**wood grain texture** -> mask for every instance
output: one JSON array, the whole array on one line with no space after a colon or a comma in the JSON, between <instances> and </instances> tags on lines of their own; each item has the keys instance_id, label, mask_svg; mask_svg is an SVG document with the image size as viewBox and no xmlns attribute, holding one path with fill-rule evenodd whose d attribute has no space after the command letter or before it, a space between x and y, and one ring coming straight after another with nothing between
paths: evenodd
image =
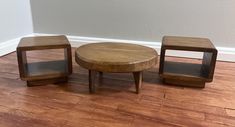
<instances>
[{"instance_id":1,"label":"wood grain texture","mask_svg":"<svg viewBox=\"0 0 235 127\"><path fill-rule=\"evenodd\" d=\"M183 50L196 51L209 52L213 52L215 51L215 47L211 41L207 38L190 37L185 37L169 36L164 36L162 41L164 46L168 49L179 50Z\"/></svg>"},{"instance_id":2,"label":"wood grain texture","mask_svg":"<svg viewBox=\"0 0 235 127\"><path fill-rule=\"evenodd\" d=\"M75 52L75 59L78 64L83 67L89 70L89 87L90 93L94 93L95 89L95 85L94 81L96 75L93 73L102 72L124 73L129 72L133 73L135 81L136 89L136 93L138 94L139 93L142 82L142 71L148 69L156 65L158 59L158 55L156 51L154 49L147 47L139 45L134 44L122 43L108 42L104 42L102 43L96 43L83 45L77 48ZM101 77L103 76L100 76L100 81L102 81Z\"/></svg>"},{"instance_id":3,"label":"wood grain texture","mask_svg":"<svg viewBox=\"0 0 235 127\"><path fill-rule=\"evenodd\" d=\"M104 72L135 72L142 71L146 69L148 69L156 64L158 55L156 51L154 49L147 47L139 45L123 43L105 42L103 43L96 43L84 45L79 47L75 52L76 56L75 58L78 64L90 70L94 70Z\"/></svg>"},{"instance_id":4,"label":"wood grain texture","mask_svg":"<svg viewBox=\"0 0 235 127\"><path fill-rule=\"evenodd\" d=\"M216 64L217 54L217 50L209 39L205 38L185 37L168 36L164 36L161 48L160 64L159 73L164 83L176 85L180 85L193 87L197 87L204 88L206 82L211 82L213 81L214 71ZM203 54L202 62L200 63L183 62L171 61L165 60L165 54L167 50L174 50L191 51L202 52Z\"/></svg>"},{"instance_id":5,"label":"wood grain texture","mask_svg":"<svg viewBox=\"0 0 235 127\"><path fill-rule=\"evenodd\" d=\"M26 51L33 50L50 49L55 49L67 47L70 47L70 44L66 36L62 35L60 36L44 36L30 37L26 37L21 39L19 45L17 47L22 50L28 50Z\"/></svg>"},{"instance_id":6,"label":"wood grain texture","mask_svg":"<svg viewBox=\"0 0 235 127\"><path fill-rule=\"evenodd\" d=\"M5 127L69 127L153 127L157 126L162 127L234 127L235 117L235 84L235 63L217 62L217 66L214 75L214 81L206 85L204 89L196 89L184 87L163 85L158 75L158 66L150 69L143 72L144 81L141 90L141 94L133 94L132 91L136 88L133 84L134 79L132 73L126 73L122 74L116 73L103 73L103 84L96 90L96 94L89 94L88 71L79 66L74 60L73 62L74 72L69 78L69 82L54 85L50 84L45 86L31 87L26 87L25 82L19 80L19 76L16 53L13 53L0 58L0 126ZM32 52L27 54L29 59L42 60L47 60L63 56L63 52L59 53L55 51L49 51L47 57ZM181 59L184 61L200 62L200 61L192 59ZM168 60L175 61L180 60L173 57L167 57ZM73 49L73 60L74 58L75 49Z\"/></svg>"},{"instance_id":7,"label":"wood grain texture","mask_svg":"<svg viewBox=\"0 0 235 127\"><path fill-rule=\"evenodd\" d=\"M19 69L20 77L22 80L27 81L27 85L30 86L37 85L41 85L49 83L57 83L61 81L67 81L67 76L71 74L72 72L72 60L71 47L69 42L66 36L40 36L38 37L28 37L22 38L18 45L17 50L17 56ZM34 62L31 62L27 61L27 53L30 52L36 51L37 52L40 50L44 50L48 49L56 49L60 50L62 49L64 54L64 58L61 60L55 60L55 58L49 59L45 61L40 61L34 60ZM43 54L39 53L38 55L46 56L50 54L46 54L48 53Z\"/></svg>"}]
</instances>

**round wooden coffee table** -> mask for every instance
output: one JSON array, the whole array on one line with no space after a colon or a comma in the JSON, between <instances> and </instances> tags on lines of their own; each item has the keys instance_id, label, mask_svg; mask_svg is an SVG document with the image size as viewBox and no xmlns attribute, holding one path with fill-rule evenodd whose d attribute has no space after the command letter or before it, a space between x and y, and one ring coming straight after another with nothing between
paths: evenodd
<instances>
[{"instance_id":1,"label":"round wooden coffee table","mask_svg":"<svg viewBox=\"0 0 235 127\"><path fill-rule=\"evenodd\" d=\"M96 92L95 91L95 85L94 80L95 82L96 73L99 72L102 76L102 72L119 73L133 73L134 78L136 87L136 93L139 93L142 81L142 71L150 68L154 66L157 62L158 56L157 52L153 49L148 47L143 46L134 44L124 43L105 42L101 43L95 43L83 45L76 49L75 54L75 59L78 64L83 67L89 70L89 87L90 93Z\"/></svg>"}]
</instances>

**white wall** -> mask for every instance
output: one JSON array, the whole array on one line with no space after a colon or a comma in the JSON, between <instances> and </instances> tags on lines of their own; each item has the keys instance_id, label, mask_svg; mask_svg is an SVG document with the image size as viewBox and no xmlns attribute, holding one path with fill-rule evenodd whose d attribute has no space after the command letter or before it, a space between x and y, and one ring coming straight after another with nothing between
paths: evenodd
<instances>
[{"instance_id":1,"label":"white wall","mask_svg":"<svg viewBox=\"0 0 235 127\"><path fill-rule=\"evenodd\" d=\"M97 37L135 40L150 41L160 41L163 35L197 36L210 38L216 46L225 47L235 47L235 0L31 0L34 26L34 32L39 33L46 33L63 34L80 36Z\"/></svg>"},{"instance_id":2,"label":"white wall","mask_svg":"<svg viewBox=\"0 0 235 127\"><path fill-rule=\"evenodd\" d=\"M0 44L5 42L25 35L32 34L33 32L32 20L31 15L30 3L29 0L0 0L0 17L1 15L0 22ZM1 45L0 47L1 49Z\"/></svg>"}]
</instances>

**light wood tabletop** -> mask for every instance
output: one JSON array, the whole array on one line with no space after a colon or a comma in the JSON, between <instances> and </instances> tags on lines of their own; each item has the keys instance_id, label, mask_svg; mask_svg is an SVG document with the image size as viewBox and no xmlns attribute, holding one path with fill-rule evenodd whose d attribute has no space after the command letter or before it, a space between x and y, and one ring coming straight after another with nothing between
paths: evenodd
<instances>
[{"instance_id":1,"label":"light wood tabletop","mask_svg":"<svg viewBox=\"0 0 235 127\"><path fill-rule=\"evenodd\" d=\"M214 51L216 49L212 42L207 38L190 37L186 37L170 36L164 36L162 42L164 46L164 48L176 50L180 50L197 51L203 51L205 52L210 51Z\"/></svg>"},{"instance_id":2,"label":"light wood tabletop","mask_svg":"<svg viewBox=\"0 0 235 127\"><path fill-rule=\"evenodd\" d=\"M58 35L60 36L42 36L30 37L26 37L21 39L19 44L17 48L21 49L22 50L28 50L26 51L33 50L50 49L55 49L67 47L71 47L69 42L66 36L62 35Z\"/></svg>"},{"instance_id":3,"label":"light wood tabletop","mask_svg":"<svg viewBox=\"0 0 235 127\"><path fill-rule=\"evenodd\" d=\"M90 86L90 92L93 92L94 88L93 82L94 76L96 72L102 72L123 73L133 73L135 78L137 93L139 92L140 84L141 86L142 75L142 71L150 68L154 66L157 62L158 55L156 51L157 50L155 50L151 48L139 45L126 43L104 42L102 43L94 43L81 46L76 50L75 55L76 62L81 66L89 70L90 77L89 78L91 83Z\"/></svg>"}]
</instances>

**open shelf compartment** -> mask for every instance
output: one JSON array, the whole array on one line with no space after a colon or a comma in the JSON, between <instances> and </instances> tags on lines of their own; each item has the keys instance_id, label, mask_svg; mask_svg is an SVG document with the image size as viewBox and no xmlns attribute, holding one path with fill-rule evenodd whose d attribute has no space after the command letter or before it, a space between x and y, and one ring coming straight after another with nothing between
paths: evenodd
<instances>
[{"instance_id":1,"label":"open shelf compartment","mask_svg":"<svg viewBox=\"0 0 235 127\"><path fill-rule=\"evenodd\" d=\"M26 80L38 80L46 78L54 78L67 76L69 72L68 71L68 66L66 61L64 60L59 60L57 61L53 61L39 62L29 63L25 64Z\"/></svg>"},{"instance_id":2,"label":"open shelf compartment","mask_svg":"<svg viewBox=\"0 0 235 127\"><path fill-rule=\"evenodd\" d=\"M189 63L175 62L169 61L165 61L164 65L164 69L162 77L164 78L165 77L169 77L169 76L177 78L181 77L188 78L196 80L206 81L206 79L208 76L203 69L203 65L201 64Z\"/></svg>"}]
</instances>

